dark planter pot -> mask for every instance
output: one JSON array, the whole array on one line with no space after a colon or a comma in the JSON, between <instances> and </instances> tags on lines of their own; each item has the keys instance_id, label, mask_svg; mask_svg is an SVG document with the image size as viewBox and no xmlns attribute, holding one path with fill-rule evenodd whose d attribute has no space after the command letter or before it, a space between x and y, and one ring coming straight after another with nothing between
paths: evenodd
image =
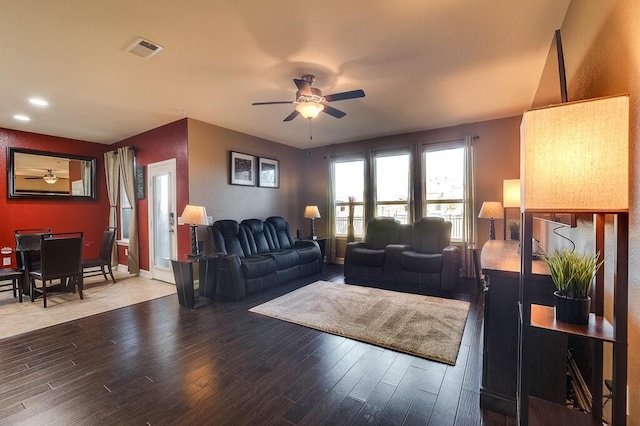
<instances>
[{"instance_id":1,"label":"dark planter pot","mask_svg":"<svg viewBox=\"0 0 640 426\"><path fill-rule=\"evenodd\" d=\"M519 240L519 232L515 231L511 231L511 240Z\"/></svg>"},{"instance_id":2,"label":"dark planter pot","mask_svg":"<svg viewBox=\"0 0 640 426\"><path fill-rule=\"evenodd\" d=\"M579 325L584 325L588 324L589 318L591 298L584 299L575 299L560 295L558 291L554 292L555 300L555 317L557 321Z\"/></svg>"}]
</instances>

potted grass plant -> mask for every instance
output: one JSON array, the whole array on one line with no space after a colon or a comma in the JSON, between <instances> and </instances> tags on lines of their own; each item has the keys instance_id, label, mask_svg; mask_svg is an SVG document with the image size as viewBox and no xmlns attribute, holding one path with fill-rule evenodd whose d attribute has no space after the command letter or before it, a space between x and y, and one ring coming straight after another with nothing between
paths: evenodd
<instances>
[{"instance_id":1,"label":"potted grass plant","mask_svg":"<svg viewBox=\"0 0 640 426\"><path fill-rule=\"evenodd\" d=\"M347 238L347 242L351 242L355 241L354 223L355 203L355 196L348 196L348 223Z\"/></svg>"},{"instance_id":2,"label":"potted grass plant","mask_svg":"<svg viewBox=\"0 0 640 426\"><path fill-rule=\"evenodd\" d=\"M567 323L584 325L588 323L591 300L589 296L594 277L603 262L599 258L601 253L589 254L579 254L572 250L555 251L550 254L542 254L542 259L547 265L556 288L554 294L556 298L555 315L557 320Z\"/></svg>"}]
</instances>

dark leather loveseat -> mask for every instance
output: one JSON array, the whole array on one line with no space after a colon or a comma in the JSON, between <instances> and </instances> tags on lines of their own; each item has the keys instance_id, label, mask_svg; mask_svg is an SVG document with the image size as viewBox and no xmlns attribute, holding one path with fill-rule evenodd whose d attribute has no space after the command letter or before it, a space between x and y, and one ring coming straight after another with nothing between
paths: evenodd
<instances>
[{"instance_id":1,"label":"dark leather loveseat","mask_svg":"<svg viewBox=\"0 0 640 426\"><path fill-rule=\"evenodd\" d=\"M258 219L247 219L239 223L234 220L219 220L209 227L218 258L218 274L217 293L235 300L239 300L258 292L295 279L320 273L323 266L319 245L316 241L295 240L291 237L288 224L284 218L275 216L269 218L264 222Z\"/></svg>"},{"instance_id":2,"label":"dark leather loveseat","mask_svg":"<svg viewBox=\"0 0 640 426\"><path fill-rule=\"evenodd\" d=\"M461 256L458 248L450 245L451 223L439 218L429 217L420 219L412 225L401 224L392 218L379 217L368 222L364 241L347 243L344 267L345 281L353 282L359 280L400 284L418 287L432 287L447 291L453 291L459 282Z\"/></svg>"}]
</instances>

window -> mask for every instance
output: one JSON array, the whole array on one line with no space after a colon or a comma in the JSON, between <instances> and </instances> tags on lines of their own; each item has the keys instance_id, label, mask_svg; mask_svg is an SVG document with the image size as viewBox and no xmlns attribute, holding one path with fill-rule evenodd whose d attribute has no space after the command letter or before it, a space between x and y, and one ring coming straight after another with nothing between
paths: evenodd
<instances>
[{"instance_id":1,"label":"window","mask_svg":"<svg viewBox=\"0 0 640 426\"><path fill-rule=\"evenodd\" d=\"M120 179L120 242L128 243L129 239L130 227L130 221L132 213L132 208L126 193L122 179Z\"/></svg>"},{"instance_id":2,"label":"window","mask_svg":"<svg viewBox=\"0 0 640 426\"><path fill-rule=\"evenodd\" d=\"M430 147L423 151L423 186L425 190L424 197L423 216L441 217L452 223L452 230L451 237L452 241L461 241L463 233L464 163L464 147L461 145Z\"/></svg>"},{"instance_id":3,"label":"window","mask_svg":"<svg viewBox=\"0 0 640 426\"><path fill-rule=\"evenodd\" d=\"M335 236L347 236L349 212L349 198L353 196L354 204L354 233L356 237L362 237L364 229L364 172L365 164L364 160L353 160L349 161L337 161L333 163L333 187L335 216Z\"/></svg>"},{"instance_id":4,"label":"window","mask_svg":"<svg viewBox=\"0 0 640 426\"><path fill-rule=\"evenodd\" d=\"M408 153L383 155L375 157L375 191L376 195L375 202L375 216L392 217L404 224L409 223L410 210L409 201L409 183L410 157Z\"/></svg>"}]
</instances>

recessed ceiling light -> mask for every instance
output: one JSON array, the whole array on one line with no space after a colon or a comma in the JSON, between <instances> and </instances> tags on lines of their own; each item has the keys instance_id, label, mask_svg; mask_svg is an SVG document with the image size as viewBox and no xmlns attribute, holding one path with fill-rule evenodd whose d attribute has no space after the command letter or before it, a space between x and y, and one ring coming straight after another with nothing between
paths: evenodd
<instances>
[{"instance_id":1,"label":"recessed ceiling light","mask_svg":"<svg viewBox=\"0 0 640 426\"><path fill-rule=\"evenodd\" d=\"M49 105L47 101L41 98L30 98L29 101L31 104L39 106L47 106Z\"/></svg>"},{"instance_id":2,"label":"recessed ceiling light","mask_svg":"<svg viewBox=\"0 0 640 426\"><path fill-rule=\"evenodd\" d=\"M20 114L16 114L18 115L14 115L14 119L21 121L30 121L30 118L28 116Z\"/></svg>"}]
</instances>

